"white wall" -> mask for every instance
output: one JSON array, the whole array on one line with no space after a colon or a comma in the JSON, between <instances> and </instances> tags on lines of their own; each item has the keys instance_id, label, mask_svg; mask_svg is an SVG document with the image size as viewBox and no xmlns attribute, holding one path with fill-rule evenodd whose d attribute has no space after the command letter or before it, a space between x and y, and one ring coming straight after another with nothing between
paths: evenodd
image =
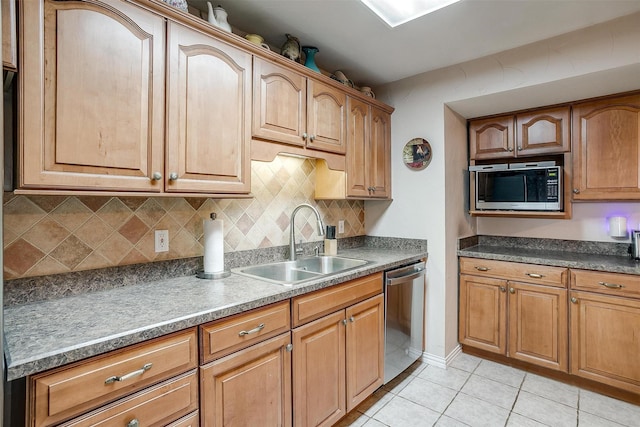
<instances>
[{"instance_id":1,"label":"white wall","mask_svg":"<svg viewBox=\"0 0 640 427\"><path fill-rule=\"evenodd\" d=\"M367 202L365 221L368 235L427 238L429 247L427 309L427 353L432 359L444 361L457 345L457 275L456 242L458 237L476 234L491 234L533 237L547 237L582 240L607 240L605 218L615 212L628 216L633 229L640 220L640 203L604 203L574 204L573 220L555 220L479 218L470 218L465 214L466 206L463 171L467 163L466 118L565 102L640 88L640 12L603 24L477 60L412 77L375 89L378 97L396 108L392 118L392 168L393 202ZM432 163L423 171L411 171L403 165L401 156L403 145L414 137L421 137L430 141L433 151Z\"/></svg>"}]
</instances>

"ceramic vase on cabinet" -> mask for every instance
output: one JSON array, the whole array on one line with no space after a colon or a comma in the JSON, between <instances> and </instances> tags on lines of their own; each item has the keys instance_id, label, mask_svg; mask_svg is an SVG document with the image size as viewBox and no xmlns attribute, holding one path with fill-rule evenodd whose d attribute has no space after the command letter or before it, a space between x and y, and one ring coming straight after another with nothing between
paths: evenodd
<instances>
[{"instance_id":1,"label":"ceramic vase on cabinet","mask_svg":"<svg viewBox=\"0 0 640 427\"><path fill-rule=\"evenodd\" d=\"M305 54L305 61L304 65L309 68L319 73L320 73L320 69L317 66L315 62L315 54L319 52L318 48L311 46L302 46L302 50Z\"/></svg>"}]
</instances>

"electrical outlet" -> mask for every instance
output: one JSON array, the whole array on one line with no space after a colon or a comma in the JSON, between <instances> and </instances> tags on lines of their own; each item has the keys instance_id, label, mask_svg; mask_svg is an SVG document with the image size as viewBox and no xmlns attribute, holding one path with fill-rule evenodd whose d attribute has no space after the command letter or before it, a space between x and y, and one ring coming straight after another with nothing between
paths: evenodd
<instances>
[{"instance_id":1,"label":"electrical outlet","mask_svg":"<svg viewBox=\"0 0 640 427\"><path fill-rule=\"evenodd\" d=\"M343 234L344 232L344 220L339 220L338 223L338 234Z\"/></svg>"},{"instance_id":2,"label":"electrical outlet","mask_svg":"<svg viewBox=\"0 0 640 427\"><path fill-rule=\"evenodd\" d=\"M168 230L155 230L155 253L161 252L165 252L169 251L169 234Z\"/></svg>"}]
</instances>

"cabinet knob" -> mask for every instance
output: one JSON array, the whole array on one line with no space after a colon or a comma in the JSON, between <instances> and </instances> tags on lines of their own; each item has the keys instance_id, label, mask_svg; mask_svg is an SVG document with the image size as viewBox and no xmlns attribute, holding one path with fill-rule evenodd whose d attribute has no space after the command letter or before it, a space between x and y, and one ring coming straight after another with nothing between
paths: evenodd
<instances>
[{"instance_id":1,"label":"cabinet knob","mask_svg":"<svg viewBox=\"0 0 640 427\"><path fill-rule=\"evenodd\" d=\"M580 192L581 191L577 188L574 188L573 191L574 194L579 194Z\"/></svg>"},{"instance_id":2,"label":"cabinet knob","mask_svg":"<svg viewBox=\"0 0 640 427\"><path fill-rule=\"evenodd\" d=\"M578 301L579 300L575 297L573 297L569 300L573 303L576 304Z\"/></svg>"},{"instance_id":3,"label":"cabinet knob","mask_svg":"<svg viewBox=\"0 0 640 427\"><path fill-rule=\"evenodd\" d=\"M170 180L174 181L178 179L178 173L174 172L171 172L169 176L169 180Z\"/></svg>"},{"instance_id":4,"label":"cabinet knob","mask_svg":"<svg viewBox=\"0 0 640 427\"><path fill-rule=\"evenodd\" d=\"M513 148L509 147L511 148L508 148L509 153L510 152L513 152L514 151Z\"/></svg>"},{"instance_id":5,"label":"cabinet knob","mask_svg":"<svg viewBox=\"0 0 640 427\"><path fill-rule=\"evenodd\" d=\"M156 171L155 173L154 171L151 177L152 180L157 181L162 179L162 174L160 172Z\"/></svg>"},{"instance_id":6,"label":"cabinet knob","mask_svg":"<svg viewBox=\"0 0 640 427\"><path fill-rule=\"evenodd\" d=\"M290 342L290 344L287 344L285 348L287 352L292 352L293 348L293 346Z\"/></svg>"},{"instance_id":7,"label":"cabinet knob","mask_svg":"<svg viewBox=\"0 0 640 427\"><path fill-rule=\"evenodd\" d=\"M315 135L311 135L309 138L310 141L314 141L315 139Z\"/></svg>"},{"instance_id":8,"label":"cabinet knob","mask_svg":"<svg viewBox=\"0 0 640 427\"><path fill-rule=\"evenodd\" d=\"M351 323L355 322L355 320L354 316L350 316L349 320Z\"/></svg>"},{"instance_id":9,"label":"cabinet knob","mask_svg":"<svg viewBox=\"0 0 640 427\"><path fill-rule=\"evenodd\" d=\"M517 148L518 151L521 151L522 149L521 145L520 147L519 145Z\"/></svg>"},{"instance_id":10,"label":"cabinet knob","mask_svg":"<svg viewBox=\"0 0 640 427\"><path fill-rule=\"evenodd\" d=\"M139 427L139 421L137 419L133 419L127 423L126 427Z\"/></svg>"},{"instance_id":11,"label":"cabinet knob","mask_svg":"<svg viewBox=\"0 0 640 427\"><path fill-rule=\"evenodd\" d=\"M515 289L511 287L509 290L509 291L511 294L515 294Z\"/></svg>"},{"instance_id":12,"label":"cabinet knob","mask_svg":"<svg viewBox=\"0 0 640 427\"><path fill-rule=\"evenodd\" d=\"M499 289L501 292L506 292L506 287L502 286L500 286Z\"/></svg>"},{"instance_id":13,"label":"cabinet knob","mask_svg":"<svg viewBox=\"0 0 640 427\"><path fill-rule=\"evenodd\" d=\"M347 325L347 321L348 320L344 319L342 320L342 324L346 326Z\"/></svg>"},{"instance_id":14,"label":"cabinet knob","mask_svg":"<svg viewBox=\"0 0 640 427\"><path fill-rule=\"evenodd\" d=\"M302 139L305 140L308 138L308 135L305 131L302 135Z\"/></svg>"}]
</instances>

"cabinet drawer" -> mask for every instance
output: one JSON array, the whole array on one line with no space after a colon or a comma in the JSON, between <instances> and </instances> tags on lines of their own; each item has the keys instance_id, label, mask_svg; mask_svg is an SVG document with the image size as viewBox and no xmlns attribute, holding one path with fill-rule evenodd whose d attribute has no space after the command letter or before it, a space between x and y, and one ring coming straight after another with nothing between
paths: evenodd
<instances>
[{"instance_id":1,"label":"cabinet drawer","mask_svg":"<svg viewBox=\"0 0 640 427\"><path fill-rule=\"evenodd\" d=\"M383 277L381 272L372 275L353 280L340 285L297 297L292 300L292 321L294 327L318 318L322 316L361 301L382 292Z\"/></svg>"},{"instance_id":2,"label":"cabinet drawer","mask_svg":"<svg viewBox=\"0 0 640 427\"><path fill-rule=\"evenodd\" d=\"M200 416L199 411L196 411L168 425L167 427L199 427L199 420Z\"/></svg>"},{"instance_id":3,"label":"cabinet drawer","mask_svg":"<svg viewBox=\"0 0 640 427\"><path fill-rule=\"evenodd\" d=\"M571 269L571 289L592 291L606 294L640 298L640 276L616 273L611 273Z\"/></svg>"},{"instance_id":4,"label":"cabinet drawer","mask_svg":"<svg viewBox=\"0 0 640 427\"><path fill-rule=\"evenodd\" d=\"M530 283L542 284L551 286L562 287L566 287L567 268L562 267L558 267L530 264L474 258L470 258L460 257L460 273L486 277L500 278Z\"/></svg>"},{"instance_id":5,"label":"cabinet drawer","mask_svg":"<svg viewBox=\"0 0 640 427\"><path fill-rule=\"evenodd\" d=\"M258 342L277 335L290 329L290 309L289 300L274 304L201 326L202 354L202 364L213 360Z\"/></svg>"},{"instance_id":6,"label":"cabinet drawer","mask_svg":"<svg viewBox=\"0 0 640 427\"><path fill-rule=\"evenodd\" d=\"M163 426L197 409L198 405L198 380L197 371L195 370L147 389L83 416L62 425L64 427L113 426L126 426L131 422L137 420L139 426Z\"/></svg>"},{"instance_id":7,"label":"cabinet drawer","mask_svg":"<svg viewBox=\"0 0 640 427\"><path fill-rule=\"evenodd\" d=\"M155 383L197 367L197 343L196 328L188 330L98 356L41 374L36 375L30 378L32 414L34 418L32 426L47 426L78 415Z\"/></svg>"}]
</instances>

